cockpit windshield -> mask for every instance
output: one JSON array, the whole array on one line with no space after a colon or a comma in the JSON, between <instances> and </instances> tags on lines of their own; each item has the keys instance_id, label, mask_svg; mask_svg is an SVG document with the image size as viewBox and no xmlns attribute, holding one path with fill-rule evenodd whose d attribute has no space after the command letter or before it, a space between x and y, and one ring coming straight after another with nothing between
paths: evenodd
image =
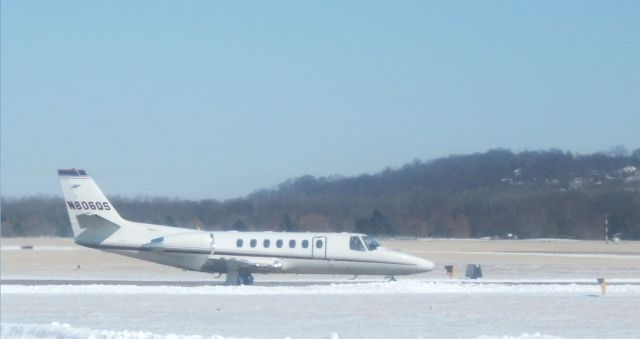
<instances>
[{"instance_id":1,"label":"cockpit windshield","mask_svg":"<svg viewBox=\"0 0 640 339\"><path fill-rule=\"evenodd\" d=\"M351 250L360 251L366 251L365 247L362 242L359 236L351 236L350 241L350 248Z\"/></svg>"},{"instance_id":2,"label":"cockpit windshield","mask_svg":"<svg viewBox=\"0 0 640 339\"><path fill-rule=\"evenodd\" d=\"M349 245L351 250L360 251L368 251L366 250L372 251L376 250L380 245L376 238L366 235L361 237L359 236L351 236Z\"/></svg>"},{"instance_id":3,"label":"cockpit windshield","mask_svg":"<svg viewBox=\"0 0 640 339\"><path fill-rule=\"evenodd\" d=\"M377 249L380 245L376 238L366 235L362 237L365 244L369 251L372 251Z\"/></svg>"}]
</instances>

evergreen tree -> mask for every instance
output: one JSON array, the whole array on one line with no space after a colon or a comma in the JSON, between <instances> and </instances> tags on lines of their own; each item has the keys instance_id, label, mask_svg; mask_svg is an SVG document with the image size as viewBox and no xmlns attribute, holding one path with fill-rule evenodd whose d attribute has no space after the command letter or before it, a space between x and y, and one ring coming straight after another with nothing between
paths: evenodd
<instances>
[{"instance_id":1,"label":"evergreen tree","mask_svg":"<svg viewBox=\"0 0 640 339\"><path fill-rule=\"evenodd\" d=\"M375 208L370 218L370 223L375 235L382 235L393 236L395 232L389 220L384 216L380 210L376 209Z\"/></svg>"},{"instance_id":2,"label":"evergreen tree","mask_svg":"<svg viewBox=\"0 0 640 339\"><path fill-rule=\"evenodd\" d=\"M384 216L380 210L374 208L374 210L369 218L358 218L355 222L355 228L356 232L361 233L373 235L382 235L391 236L395 233L393 228L389 220Z\"/></svg>"},{"instance_id":3,"label":"evergreen tree","mask_svg":"<svg viewBox=\"0 0 640 339\"><path fill-rule=\"evenodd\" d=\"M364 218L358 218L355 222L355 230L357 233L370 234L374 234L374 231L371 224L370 219Z\"/></svg>"},{"instance_id":4,"label":"evergreen tree","mask_svg":"<svg viewBox=\"0 0 640 339\"><path fill-rule=\"evenodd\" d=\"M299 228L292 220L288 214L283 215L283 216L279 225L279 230L283 232L294 232L299 230Z\"/></svg>"},{"instance_id":5,"label":"evergreen tree","mask_svg":"<svg viewBox=\"0 0 640 339\"><path fill-rule=\"evenodd\" d=\"M238 219L232 226L231 229L232 230L244 232L242 231L248 231L249 229L249 225L243 221Z\"/></svg>"}]
</instances>

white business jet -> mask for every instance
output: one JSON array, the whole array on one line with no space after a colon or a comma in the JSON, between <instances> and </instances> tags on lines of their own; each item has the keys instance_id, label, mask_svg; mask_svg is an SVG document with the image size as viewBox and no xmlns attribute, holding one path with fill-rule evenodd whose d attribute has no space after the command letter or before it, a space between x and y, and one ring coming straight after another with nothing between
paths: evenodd
<instances>
[{"instance_id":1,"label":"white business jet","mask_svg":"<svg viewBox=\"0 0 640 339\"><path fill-rule=\"evenodd\" d=\"M226 284L253 284L253 273L345 274L354 275L382 275L390 277L427 272L433 269L434 264L427 260L381 247L375 238L361 234L348 233L238 232L232 231L212 232L128 221L120 216L90 176L82 169L58 170L58 172L76 244L188 270L226 274Z\"/></svg>"}]
</instances>

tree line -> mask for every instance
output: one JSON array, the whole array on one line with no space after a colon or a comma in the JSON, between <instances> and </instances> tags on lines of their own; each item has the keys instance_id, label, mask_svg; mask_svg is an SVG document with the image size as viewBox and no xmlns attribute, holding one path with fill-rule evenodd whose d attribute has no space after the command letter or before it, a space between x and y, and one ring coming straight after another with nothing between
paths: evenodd
<instances>
[{"instance_id":1,"label":"tree line","mask_svg":"<svg viewBox=\"0 0 640 339\"><path fill-rule=\"evenodd\" d=\"M429 161L416 160L399 168L353 177L320 177L304 176L286 181L272 189L260 190L242 198L221 201L210 199L196 201L179 199L110 197L110 201L123 217L136 221L209 230L255 230L336 232L351 231L388 236L444 237L500 237L512 234L522 238L556 238L601 239L604 235L604 215L608 216L609 234L621 233L624 239L640 239L640 149L631 152L617 146L609 152L581 155L555 150L515 152L504 149L496 149L481 153L451 156ZM22 198L2 197L2 236L72 236L63 199L59 197L33 196Z\"/></svg>"}]
</instances>

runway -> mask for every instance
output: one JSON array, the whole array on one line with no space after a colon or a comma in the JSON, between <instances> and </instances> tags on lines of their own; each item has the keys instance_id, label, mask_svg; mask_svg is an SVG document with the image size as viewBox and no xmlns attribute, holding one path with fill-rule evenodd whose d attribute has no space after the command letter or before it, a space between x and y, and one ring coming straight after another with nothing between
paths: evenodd
<instances>
[{"instance_id":1,"label":"runway","mask_svg":"<svg viewBox=\"0 0 640 339\"><path fill-rule=\"evenodd\" d=\"M170 280L158 280L154 281L146 280L87 280L43 279L7 279L0 282L1 285L43 286L62 286L95 285L118 286L173 286L188 287L211 286L226 286L218 281L212 281L194 280L190 281ZM409 278L407 281L415 281L423 283L430 283L472 285L503 285L507 286L520 285L581 285L600 286L597 281L583 280L539 280L535 281L517 280L466 279L444 280L433 279L429 280L418 280ZM253 286L307 286L341 284L376 283L381 281L381 279L343 280L329 280L325 279L316 281L308 280L301 281L293 280L273 280L260 282L256 282ZM609 286L622 285L640 285L640 279L618 279L606 281Z\"/></svg>"},{"instance_id":2,"label":"runway","mask_svg":"<svg viewBox=\"0 0 640 339\"><path fill-rule=\"evenodd\" d=\"M63 286L67 285L71 286L86 285L129 286L175 286L188 287L211 286L224 286L224 284L218 281L205 281L201 280L183 281L178 280L174 281L170 280L157 281L141 280L76 280L54 279L9 279L1 281L1 285L43 286ZM315 282L301 281L268 281L266 282L257 282L252 286L297 286L320 285L326 285L336 283L335 281L319 281ZM343 281L338 282L346 284L354 282Z\"/></svg>"},{"instance_id":3,"label":"runway","mask_svg":"<svg viewBox=\"0 0 640 339\"><path fill-rule=\"evenodd\" d=\"M485 279L524 280L567 280L607 278L612 279L632 279L640 277L640 242L606 243L602 241L550 240L546 239L517 241L497 240L451 240L423 239L419 240L385 240L382 245L390 249L396 249L431 260L436 264L434 271L413 277L419 279L447 279L443 265L454 265L454 278L463 278L466 264L481 264ZM224 278L218 278L214 275L187 271L132 259L74 245L72 239L54 238L2 238L2 279L99 280L165 280L222 282ZM292 276L289 280L314 280L320 282L327 279L348 281L351 277L313 276ZM276 275L269 275L256 278L256 283L278 279ZM28 246L32 249L21 249Z\"/></svg>"}]
</instances>

